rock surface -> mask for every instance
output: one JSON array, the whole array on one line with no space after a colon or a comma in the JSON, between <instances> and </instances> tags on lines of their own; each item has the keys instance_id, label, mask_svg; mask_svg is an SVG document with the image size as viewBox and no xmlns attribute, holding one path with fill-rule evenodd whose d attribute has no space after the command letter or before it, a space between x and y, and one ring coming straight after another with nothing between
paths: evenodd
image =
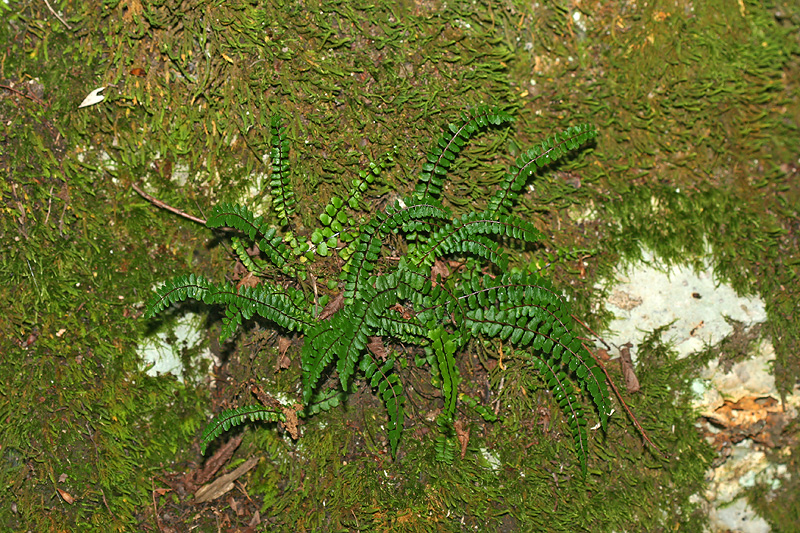
<instances>
[{"instance_id":1,"label":"rock surface","mask_svg":"<svg viewBox=\"0 0 800 533\"><path fill-rule=\"evenodd\" d=\"M768 339L759 339L743 360L733 364L712 360L692 384L698 418L697 426L720 455L706 474L706 490L692 498L705 508L710 519L711 532L768 533L770 525L752 509L743 492L757 483L767 483L774 491L786 477L786 466L770 463L765 450L773 448L788 454L789 448L781 448L780 433L797 415L800 408L800 387L782 404L770 369L776 355ZM646 253L644 262L619 267L615 280L611 280L607 308L616 315L605 338L612 346L621 347L630 342L632 360L636 361L638 344L656 328L669 325L662 335L662 340L671 344L681 358L691 357L709 346L716 345L734 333L733 323L739 323L744 331L766 321L765 303L758 297L740 297L729 285L715 283L713 271L708 262L701 273L684 266L658 270L652 254Z\"/></svg>"}]
</instances>

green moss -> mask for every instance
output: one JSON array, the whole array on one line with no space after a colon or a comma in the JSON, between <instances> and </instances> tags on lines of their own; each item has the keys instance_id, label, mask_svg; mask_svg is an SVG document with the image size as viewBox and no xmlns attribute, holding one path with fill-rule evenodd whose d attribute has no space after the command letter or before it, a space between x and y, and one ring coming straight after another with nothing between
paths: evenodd
<instances>
[{"instance_id":1,"label":"green moss","mask_svg":"<svg viewBox=\"0 0 800 533\"><path fill-rule=\"evenodd\" d=\"M297 166L292 178L301 212L313 213L372 159L397 147L396 164L369 201L379 205L394 191L408 192L422 152L444 118L480 101L502 101L518 108L517 147L574 122L595 122L604 131L594 152L548 173L523 200L524 213L560 245L591 249L590 256L552 266L557 283L577 295L581 312L592 312L592 282L645 243L668 261L692 261L708 245L716 271L741 291L756 291L767 301L767 331L776 346L776 377L783 392L797 381L800 358L797 157L800 128L797 7L720 1L673 7L583 2L576 22L576 8L551 2L452 3L297 3L111 2L51 3L73 30L58 21L43 2L0 3L0 86L0 113L0 302L0 337L8 348L0 365L0 476L4 490L0 527L10 530L80 529L102 531L157 526L152 512L153 479L198 459L199 427L210 396L204 388L142 375L134 353L145 329L135 318L144 293L174 271L220 272L218 247L205 248L206 235L138 199L128 188L135 181L166 202L199 216L215 202L252 196L265 212L271 204L263 181L270 115L277 109L292 111L288 130ZM647 452L624 417L615 416L594 472L585 482L568 477L570 456L555 413L545 436L538 408L555 410L546 394L522 394L520 362L511 357L501 393L500 373L473 362L477 390L487 378L493 395L503 397L504 426L469 420L472 438L464 459L447 468L436 463L431 448L409 437L396 464L378 453L382 407L376 402L326 413L304 427L302 440L293 445L268 427L254 427L240 452L266 454L249 483L268 528L297 531L290 517L307 530L461 530L463 525L498 530L542 527L548 530L670 528L696 530L701 520L686 499L698 486L709 455L692 428L684 397L689 369L655 345L653 363L639 376L644 388L631 405L656 441L675 456L662 462ZM501 134L470 147L446 197L458 210L479 204L506 164L497 156L515 147ZM252 361L245 349L225 348L238 384L274 363L274 348L264 348ZM777 530L791 522L763 493L753 500ZM108 84L106 102L80 111L75 107L90 90ZM290 369L271 377L278 390L291 391L299 373ZM792 484L768 497L796 501ZM498 472L487 466L481 447L500 459ZM475 355L497 365L498 346ZM593 207L597 217L586 221L567 216ZM56 488L77 498L72 505L61 500ZM217 529L210 511L197 521ZM170 178L177 169L186 177L180 187ZM424 424L408 433L437 430Z\"/></svg>"}]
</instances>

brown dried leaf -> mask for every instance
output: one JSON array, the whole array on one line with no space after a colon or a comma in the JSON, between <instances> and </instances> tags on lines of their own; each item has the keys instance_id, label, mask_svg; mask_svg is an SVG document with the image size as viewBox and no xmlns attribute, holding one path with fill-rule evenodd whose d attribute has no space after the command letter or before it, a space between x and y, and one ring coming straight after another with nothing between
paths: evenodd
<instances>
[{"instance_id":1,"label":"brown dried leaf","mask_svg":"<svg viewBox=\"0 0 800 533\"><path fill-rule=\"evenodd\" d=\"M234 488L234 481L243 475L257 464L260 458L252 457L229 474L222 475L211 483L203 486L195 494L195 503L202 503L207 502L222 496Z\"/></svg>"},{"instance_id":2,"label":"brown dried leaf","mask_svg":"<svg viewBox=\"0 0 800 533\"><path fill-rule=\"evenodd\" d=\"M319 320L325 320L329 318L344 307L344 298L343 293L340 293L332 300L327 304L318 317Z\"/></svg>"},{"instance_id":3,"label":"brown dried leaf","mask_svg":"<svg viewBox=\"0 0 800 533\"><path fill-rule=\"evenodd\" d=\"M250 380L251 391L256 397L262 405L276 409L283 408L279 401L270 395L264 392L262 388L256 383L254 379Z\"/></svg>"},{"instance_id":4,"label":"brown dried leaf","mask_svg":"<svg viewBox=\"0 0 800 533\"><path fill-rule=\"evenodd\" d=\"M737 403L726 399L723 404L706 418L718 426L724 428L720 435L724 436L724 440L732 442L739 442L746 438L751 438L755 441L771 447L776 447L780 445L780 435L788 424L790 417L784 410L779 401L769 396L763 397L742 397Z\"/></svg>"},{"instance_id":5,"label":"brown dried leaf","mask_svg":"<svg viewBox=\"0 0 800 533\"><path fill-rule=\"evenodd\" d=\"M462 420L456 420L454 424L455 433L461 447L461 459L464 459L469 441L470 437L470 430L467 428Z\"/></svg>"},{"instance_id":6,"label":"brown dried leaf","mask_svg":"<svg viewBox=\"0 0 800 533\"><path fill-rule=\"evenodd\" d=\"M450 276L451 273L445 261L437 259L432 266L431 271L431 279L435 287L440 276L442 281L443 280Z\"/></svg>"},{"instance_id":7,"label":"brown dried leaf","mask_svg":"<svg viewBox=\"0 0 800 533\"><path fill-rule=\"evenodd\" d=\"M291 340L285 337L280 336L278 339L278 345L279 355L277 359L275 368L276 372L280 370L289 368L291 364L291 360L286 354L287 350L291 345Z\"/></svg>"},{"instance_id":8,"label":"brown dried leaf","mask_svg":"<svg viewBox=\"0 0 800 533\"><path fill-rule=\"evenodd\" d=\"M228 502L230 506L231 509L235 512L237 516L242 516L244 513L244 509L242 505L240 505L238 501L232 496L230 496Z\"/></svg>"},{"instance_id":9,"label":"brown dried leaf","mask_svg":"<svg viewBox=\"0 0 800 533\"><path fill-rule=\"evenodd\" d=\"M299 433L298 428L299 422L297 413L303 409L302 404L296 403L293 408L281 407L282 412L285 416L286 420L283 424L286 429L294 440L299 439Z\"/></svg>"},{"instance_id":10,"label":"brown dried leaf","mask_svg":"<svg viewBox=\"0 0 800 533\"><path fill-rule=\"evenodd\" d=\"M367 345L368 350L374 354L377 357L383 361L386 361L388 354L380 336L371 336Z\"/></svg>"},{"instance_id":11,"label":"brown dried leaf","mask_svg":"<svg viewBox=\"0 0 800 533\"><path fill-rule=\"evenodd\" d=\"M251 272L247 272L238 282L236 287L237 293L242 286L252 288L258 285L260 281L258 277L254 276Z\"/></svg>"},{"instance_id":12,"label":"brown dried leaf","mask_svg":"<svg viewBox=\"0 0 800 533\"><path fill-rule=\"evenodd\" d=\"M187 485L191 485L195 486L204 484L215 475L219 469L227 463L241 443L244 435L240 435L229 440L216 451L205 463L205 466L202 471L190 473L187 477L191 476L193 479L187 479Z\"/></svg>"},{"instance_id":13,"label":"brown dried leaf","mask_svg":"<svg viewBox=\"0 0 800 533\"><path fill-rule=\"evenodd\" d=\"M66 503L71 505L75 502L75 498L72 496L67 492L57 487L57 491L61 497Z\"/></svg>"},{"instance_id":14,"label":"brown dried leaf","mask_svg":"<svg viewBox=\"0 0 800 533\"><path fill-rule=\"evenodd\" d=\"M629 342L620 347L620 365L623 376L625 380L626 388L629 393L634 393L640 391L640 385L638 379L635 374L630 353L630 349L633 345Z\"/></svg>"}]
</instances>

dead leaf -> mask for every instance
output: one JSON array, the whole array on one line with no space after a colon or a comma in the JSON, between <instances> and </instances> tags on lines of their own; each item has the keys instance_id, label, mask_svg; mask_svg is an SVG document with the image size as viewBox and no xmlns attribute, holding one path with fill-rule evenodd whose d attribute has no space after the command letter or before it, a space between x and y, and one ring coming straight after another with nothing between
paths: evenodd
<instances>
[{"instance_id":1,"label":"dead leaf","mask_svg":"<svg viewBox=\"0 0 800 533\"><path fill-rule=\"evenodd\" d=\"M234 488L234 481L256 466L259 461L258 457L252 457L232 472L221 476L209 484L202 486L195 494L195 503L204 503L213 500L222 496Z\"/></svg>"},{"instance_id":2,"label":"dead leaf","mask_svg":"<svg viewBox=\"0 0 800 533\"><path fill-rule=\"evenodd\" d=\"M172 491L172 489L170 488L157 488L152 491L157 495L160 496L166 495L165 494Z\"/></svg>"},{"instance_id":3,"label":"dead leaf","mask_svg":"<svg viewBox=\"0 0 800 533\"><path fill-rule=\"evenodd\" d=\"M378 336L371 336L367 345L368 350L381 360L386 361L388 354L382 340L382 337Z\"/></svg>"},{"instance_id":4,"label":"dead leaf","mask_svg":"<svg viewBox=\"0 0 800 533\"><path fill-rule=\"evenodd\" d=\"M291 345L291 340L285 337L280 336L278 339L278 347L279 355L276 362L275 368L276 372L280 370L289 368L291 364L291 360L286 354L286 353Z\"/></svg>"},{"instance_id":5,"label":"dead leaf","mask_svg":"<svg viewBox=\"0 0 800 533\"><path fill-rule=\"evenodd\" d=\"M57 487L57 491L61 497L66 503L71 505L75 502L75 498L72 496L67 492Z\"/></svg>"},{"instance_id":6,"label":"dead leaf","mask_svg":"<svg viewBox=\"0 0 800 533\"><path fill-rule=\"evenodd\" d=\"M769 396L764 397L752 396L742 398L736 402L725 400L723 404L705 418L724 430L714 435L715 442L719 443L726 442L736 443L748 438L771 447L781 446L780 439L781 434L789 422L790 418L783 408L778 400Z\"/></svg>"},{"instance_id":7,"label":"dead leaf","mask_svg":"<svg viewBox=\"0 0 800 533\"><path fill-rule=\"evenodd\" d=\"M244 508L239 503L233 496L230 496L228 502L231 508L236 514L238 516L242 516L244 513Z\"/></svg>"},{"instance_id":8,"label":"dead leaf","mask_svg":"<svg viewBox=\"0 0 800 533\"><path fill-rule=\"evenodd\" d=\"M438 259L434 262L431 268L431 278L434 287L437 283L449 277L451 273L445 261Z\"/></svg>"},{"instance_id":9,"label":"dead leaf","mask_svg":"<svg viewBox=\"0 0 800 533\"><path fill-rule=\"evenodd\" d=\"M454 424L455 433L461 447L461 459L464 459L469 441L470 437L470 430L466 428L464 422L461 420L456 420Z\"/></svg>"},{"instance_id":10,"label":"dead leaf","mask_svg":"<svg viewBox=\"0 0 800 533\"><path fill-rule=\"evenodd\" d=\"M260 282L259 278L254 275L248 271L238 282L236 287L237 293L242 286L253 288L257 286Z\"/></svg>"},{"instance_id":11,"label":"dead leaf","mask_svg":"<svg viewBox=\"0 0 800 533\"><path fill-rule=\"evenodd\" d=\"M283 407L281 403L276 399L270 395L264 392L262 388L256 383L254 379L250 380L251 393L254 394L259 401L263 405L275 409L279 409Z\"/></svg>"},{"instance_id":12,"label":"dead leaf","mask_svg":"<svg viewBox=\"0 0 800 533\"><path fill-rule=\"evenodd\" d=\"M283 423L284 426L294 440L299 439L299 433L298 428L299 422L297 413L304 408L297 402L291 409L286 407L281 406L281 409L286 419Z\"/></svg>"},{"instance_id":13,"label":"dead leaf","mask_svg":"<svg viewBox=\"0 0 800 533\"><path fill-rule=\"evenodd\" d=\"M343 293L339 293L333 300L329 301L318 317L319 320L325 320L329 318L344 307L344 298Z\"/></svg>"},{"instance_id":14,"label":"dead leaf","mask_svg":"<svg viewBox=\"0 0 800 533\"><path fill-rule=\"evenodd\" d=\"M634 393L640 391L640 385L638 379L635 374L630 353L630 349L633 345L629 342L620 347L620 365L623 376L625 380L626 388L629 393Z\"/></svg>"},{"instance_id":15,"label":"dead leaf","mask_svg":"<svg viewBox=\"0 0 800 533\"><path fill-rule=\"evenodd\" d=\"M187 479L187 483L195 487L204 484L214 476L222 466L224 466L230 459L243 440L243 434L229 440L223 445L210 457L206 461L203 470L192 473L191 479Z\"/></svg>"}]
</instances>

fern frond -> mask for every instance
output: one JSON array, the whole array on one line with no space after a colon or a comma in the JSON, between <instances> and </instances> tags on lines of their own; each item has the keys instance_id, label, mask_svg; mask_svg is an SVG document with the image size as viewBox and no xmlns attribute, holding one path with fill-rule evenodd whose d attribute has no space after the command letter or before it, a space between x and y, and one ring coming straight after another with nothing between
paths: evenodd
<instances>
[{"instance_id":1,"label":"fern frond","mask_svg":"<svg viewBox=\"0 0 800 533\"><path fill-rule=\"evenodd\" d=\"M459 394L459 400L480 415L486 422L495 422L497 419L497 415L482 405L475 399L463 393Z\"/></svg>"},{"instance_id":2,"label":"fern frond","mask_svg":"<svg viewBox=\"0 0 800 533\"><path fill-rule=\"evenodd\" d=\"M234 235L231 239L231 246L238 259L247 270L252 273L256 273L263 272L266 266L263 261L262 261L256 257L251 257L247 252L245 246L239 238Z\"/></svg>"},{"instance_id":3,"label":"fern frond","mask_svg":"<svg viewBox=\"0 0 800 533\"><path fill-rule=\"evenodd\" d=\"M439 430L439 434L437 435L434 447L436 461L450 465L454 463L456 448L456 442L454 426L452 417L448 417L443 414L436 419Z\"/></svg>"},{"instance_id":4,"label":"fern frond","mask_svg":"<svg viewBox=\"0 0 800 533\"><path fill-rule=\"evenodd\" d=\"M371 356L364 357L360 366L372 388L378 388L378 394L386 407L389 417L388 432L392 455L396 456L397 449L403 429L404 417L404 406L405 398L402 385L397 375L393 371L395 361L393 357L388 357L386 361L380 364Z\"/></svg>"},{"instance_id":5,"label":"fern frond","mask_svg":"<svg viewBox=\"0 0 800 533\"><path fill-rule=\"evenodd\" d=\"M273 206L281 226L285 226L289 223L288 218L294 214L295 198L289 179L289 166L288 162L289 142L285 135L285 126L281 125L280 118L277 114L271 118L270 126L272 150L272 170L270 184L273 201Z\"/></svg>"},{"instance_id":6,"label":"fern frond","mask_svg":"<svg viewBox=\"0 0 800 533\"><path fill-rule=\"evenodd\" d=\"M588 444L586 427L587 421L584 415L583 408L575 395L575 390L567 380L567 374L563 371L556 371L556 366L534 355L531 360L535 369L542 373L542 377L562 411L567 415L567 424L573 437L573 441L578 455L582 470L585 475L587 468Z\"/></svg>"},{"instance_id":7,"label":"fern frond","mask_svg":"<svg viewBox=\"0 0 800 533\"><path fill-rule=\"evenodd\" d=\"M453 253L464 255L470 254L487 259L498 266L502 271L506 268L508 259L501 245L489 240L481 235L494 235L522 240L528 242L537 242L544 237L531 223L514 216L506 215L491 216L486 213L471 212L434 232L430 237L426 245L417 247L410 255L410 261L417 265L432 265L436 258Z\"/></svg>"},{"instance_id":8,"label":"fern frond","mask_svg":"<svg viewBox=\"0 0 800 533\"><path fill-rule=\"evenodd\" d=\"M506 274L493 280L487 276L474 279L470 284L470 291L459 298L467 301L468 307L466 325L474 332L508 341L520 347L529 346L533 351L531 356L537 368L544 373L543 378L561 408L565 411L581 461L585 468L586 439L585 420L582 408L575 398L574 390L568 380L570 374L592 398L604 430L610 413L610 398L602 371L591 356L573 334L575 327L566 302L544 280L533 274Z\"/></svg>"},{"instance_id":9,"label":"fern frond","mask_svg":"<svg viewBox=\"0 0 800 533\"><path fill-rule=\"evenodd\" d=\"M327 411L336 407L346 399L346 392L343 391L337 388L332 388L322 393L315 393L307 404L303 414L305 416L311 416L322 411Z\"/></svg>"},{"instance_id":10,"label":"fern frond","mask_svg":"<svg viewBox=\"0 0 800 533\"><path fill-rule=\"evenodd\" d=\"M291 252L277 233L277 230L269 225L261 216L254 215L247 207L223 202L214 206L206 223L209 228L215 228L224 226L234 228L246 234L250 240L255 242L260 250L265 253L270 261L279 268L286 266Z\"/></svg>"},{"instance_id":11,"label":"fern frond","mask_svg":"<svg viewBox=\"0 0 800 533\"><path fill-rule=\"evenodd\" d=\"M253 422L258 420L271 422L280 421L285 421L285 415L279 410L261 405L248 405L233 409L229 409L219 414L207 425L202 434L201 441L201 454L204 455L206 448L210 442L229 429L247 421L248 419Z\"/></svg>"},{"instance_id":12,"label":"fern frond","mask_svg":"<svg viewBox=\"0 0 800 533\"><path fill-rule=\"evenodd\" d=\"M428 332L431 343L431 348L436 356L438 372L441 379L441 387L444 398L444 405L442 414L451 420L455 414L457 394L457 388L460 381L460 377L455 362L455 353L463 342L459 335L448 333L443 327L439 327Z\"/></svg>"},{"instance_id":13,"label":"fern frond","mask_svg":"<svg viewBox=\"0 0 800 533\"><path fill-rule=\"evenodd\" d=\"M241 325L242 319L242 314L240 309L236 306L231 304L226 307L225 312L225 316L222 317L222 327L220 333L220 342L224 342L233 337L237 329Z\"/></svg>"},{"instance_id":14,"label":"fern frond","mask_svg":"<svg viewBox=\"0 0 800 533\"><path fill-rule=\"evenodd\" d=\"M146 307L145 318L151 318L172 304L191 298L209 303L207 299L209 291L216 287L213 283L202 276L193 274L178 276L167 281L160 287L155 290L155 294L147 302Z\"/></svg>"},{"instance_id":15,"label":"fern frond","mask_svg":"<svg viewBox=\"0 0 800 533\"><path fill-rule=\"evenodd\" d=\"M565 131L555 134L529 150L517 159L514 166L505 176L498 191L491 197L488 203L487 212L491 215L500 212L505 212L510 208L529 178L539 169L560 159L569 152L582 146L597 136L597 130L591 125L586 124L570 127Z\"/></svg>"},{"instance_id":16,"label":"fern frond","mask_svg":"<svg viewBox=\"0 0 800 533\"><path fill-rule=\"evenodd\" d=\"M308 403L325 368L336 358L340 381L343 389L347 390L349 380L356 368L364 349L378 322L376 314L382 310L370 308L374 305L380 308L388 306L389 294L385 293L379 296L373 288L369 287L363 295L369 296L352 304L333 316L329 321L324 321L315 326L307 338L301 354L301 365L303 370L304 402Z\"/></svg>"},{"instance_id":17,"label":"fern frond","mask_svg":"<svg viewBox=\"0 0 800 533\"><path fill-rule=\"evenodd\" d=\"M344 298L347 303L354 301L364 285L364 281L374 269L377 260L380 254L383 238L410 220L431 218L448 219L449 213L434 202L432 203L421 203L403 208L396 204L392 209L387 209L386 213L377 213L371 221L363 226L353 254L350 261L346 267Z\"/></svg>"},{"instance_id":18,"label":"fern frond","mask_svg":"<svg viewBox=\"0 0 800 533\"><path fill-rule=\"evenodd\" d=\"M281 288L265 282L254 287L243 287L238 291L231 285L216 288L208 293L204 302L212 304L221 304L238 309L244 319L249 319L256 314L287 330L305 332L311 330L315 323L314 319L307 310L303 294L292 288Z\"/></svg>"},{"instance_id":19,"label":"fern frond","mask_svg":"<svg viewBox=\"0 0 800 533\"><path fill-rule=\"evenodd\" d=\"M513 117L498 108L490 108L486 106L480 106L471 113L462 115L461 125L448 124L448 131L441 135L437 142L426 155L427 162L422 165L422 171L413 196L418 200L427 197L437 198L441 194L443 179L452 163L463 147L475 133L490 125L498 125L512 121Z\"/></svg>"}]
</instances>

